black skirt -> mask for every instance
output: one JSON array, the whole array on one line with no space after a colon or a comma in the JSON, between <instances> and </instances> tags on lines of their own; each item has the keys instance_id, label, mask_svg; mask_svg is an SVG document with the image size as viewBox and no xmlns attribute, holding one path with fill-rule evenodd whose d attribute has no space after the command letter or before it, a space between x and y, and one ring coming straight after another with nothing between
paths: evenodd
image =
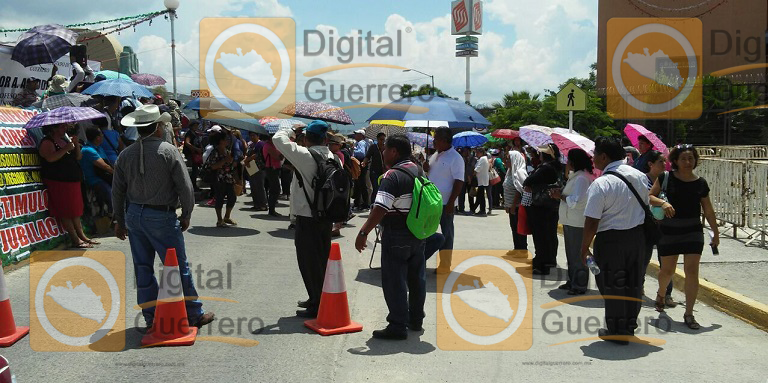
<instances>
[{"instance_id":1,"label":"black skirt","mask_svg":"<svg viewBox=\"0 0 768 383\"><path fill-rule=\"evenodd\" d=\"M687 254L702 254L704 245L703 227L699 218L684 218L686 219L666 218L660 224L661 237L657 247L659 256L665 256Z\"/></svg>"}]
</instances>

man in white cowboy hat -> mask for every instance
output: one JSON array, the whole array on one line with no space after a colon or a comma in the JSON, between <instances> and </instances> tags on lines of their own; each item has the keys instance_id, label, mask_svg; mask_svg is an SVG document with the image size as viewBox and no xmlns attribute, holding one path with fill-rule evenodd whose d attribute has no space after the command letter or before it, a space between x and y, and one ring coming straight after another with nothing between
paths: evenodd
<instances>
[{"instance_id":1,"label":"man in white cowboy hat","mask_svg":"<svg viewBox=\"0 0 768 383\"><path fill-rule=\"evenodd\" d=\"M120 153L115 166L112 195L116 225L114 234L123 241L128 233L137 284L137 300L140 305L157 300L158 288L153 269L155 252L164 263L166 250L170 248L176 249L183 292L186 297L198 297L187 261L183 233L188 228L194 204L193 188L183 158L174 146L163 141L162 124L170 121L170 115L166 113L161 114L157 105L143 105L121 119L122 126L137 127L140 138ZM201 302L197 298L185 301L190 325L200 327L213 321L214 313L204 313ZM152 326L155 306L142 309L148 328ZM181 201L182 215L177 219L176 208Z\"/></svg>"}]
</instances>

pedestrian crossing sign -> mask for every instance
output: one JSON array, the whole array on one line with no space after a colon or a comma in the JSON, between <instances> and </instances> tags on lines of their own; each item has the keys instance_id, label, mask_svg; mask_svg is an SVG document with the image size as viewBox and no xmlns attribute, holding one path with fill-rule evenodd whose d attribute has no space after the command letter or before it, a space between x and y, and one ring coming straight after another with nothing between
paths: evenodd
<instances>
[{"instance_id":1,"label":"pedestrian crossing sign","mask_svg":"<svg viewBox=\"0 0 768 383\"><path fill-rule=\"evenodd\" d=\"M573 83L568 83L557 95L557 111L582 111L586 110L586 93Z\"/></svg>"}]
</instances>

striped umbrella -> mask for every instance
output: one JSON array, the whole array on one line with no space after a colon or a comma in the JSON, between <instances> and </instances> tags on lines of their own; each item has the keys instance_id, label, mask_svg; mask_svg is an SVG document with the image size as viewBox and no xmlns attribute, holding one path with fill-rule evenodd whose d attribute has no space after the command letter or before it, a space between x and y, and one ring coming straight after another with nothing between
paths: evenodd
<instances>
[{"instance_id":1,"label":"striped umbrella","mask_svg":"<svg viewBox=\"0 0 768 383\"><path fill-rule=\"evenodd\" d=\"M285 128L292 128L297 126L302 127L306 127L306 124L298 120L292 119L276 119L268 122L264 125L267 130L269 134L275 134L279 130Z\"/></svg>"},{"instance_id":2,"label":"striped umbrella","mask_svg":"<svg viewBox=\"0 0 768 383\"><path fill-rule=\"evenodd\" d=\"M55 95L33 103L32 106L45 110L51 110L62 107L78 107L83 105L87 101L91 99L90 96L77 93L66 93L64 94Z\"/></svg>"},{"instance_id":3,"label":"striped umbrella","mask_svg":"<svg viewBox=\"0 0 768 383\"><path fill-rule=\"evenodd\" d=\"M13 50L11 59L20 63L26 67L39 64L52 63L65 55L76 42L78 34L58 24L48 24L34 27L20 36Z\"/></svg>"},{"instance_id":4,"label":"striped umbrella","mask_svg":"<svg viewBox=\"0 0 768 383\"><path fill-rule=\"evenodd\" d=\"M130 76L132 80L139 84L147 86L158 86L166 84L166 80L160 76L152 74L146 73L142 73L138 74L133 74Z\"/></svg>"},{"instance_id":5,"label":"striped umbrella","mask_svg":"<svg viewBox=\"0 0 768 383\"><path fill-rule=\"evenodd\" d=\"M100 118L104 118L106 116L95 109L88 107L61 107L51 111L38 114L28 121L24 128L28 129L51 125L56 125L66 123L72 123Z\"/></svg>"}]
</instances>

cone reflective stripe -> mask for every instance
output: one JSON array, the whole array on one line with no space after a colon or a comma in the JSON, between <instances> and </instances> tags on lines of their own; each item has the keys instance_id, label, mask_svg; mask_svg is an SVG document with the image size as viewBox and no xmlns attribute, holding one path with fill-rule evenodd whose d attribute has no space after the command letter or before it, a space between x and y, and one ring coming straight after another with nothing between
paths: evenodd
<instances>
[{"instance_id":1,"label":"cone reflective stripe","mask_svg":"<svg viewBox=\"0 0 768 383\"><path fill-rule=\"evenodd\" d=\"M161 275L161 281L155 308L155 314L152 327L142 339L141 343L143 347L152 346L181 346L194 344L198 329L189 326L177 258L175 249L168 249Z\"/></svg>"},{"instance_id":2,"label":"cone reflective stripe","mask_svg":"<svg viewBox=\"0 0 768 383\"><path fill-rule=\"evenodd\" d=\"M13 315L10 302L10 298L3 271L0 271L0 347L8 347L12 345L29 333L29 327L17 327Z\"/></svg>"},{"instance_id":3,"label":"cone reflective stripe","mask_svg":"<svg viewBox=\"0 0 768 383\"><path fill-rule=\"evenodd\" d=\"M325 277L318 315L316 319L305 321L305 326L324 336L345 333L357 332L362 331L363 327L358 323L351 321L350 316L342 263L340 248L338 243L332 243L329 258L326 269Z\"/></svg>"}]
</instances>

